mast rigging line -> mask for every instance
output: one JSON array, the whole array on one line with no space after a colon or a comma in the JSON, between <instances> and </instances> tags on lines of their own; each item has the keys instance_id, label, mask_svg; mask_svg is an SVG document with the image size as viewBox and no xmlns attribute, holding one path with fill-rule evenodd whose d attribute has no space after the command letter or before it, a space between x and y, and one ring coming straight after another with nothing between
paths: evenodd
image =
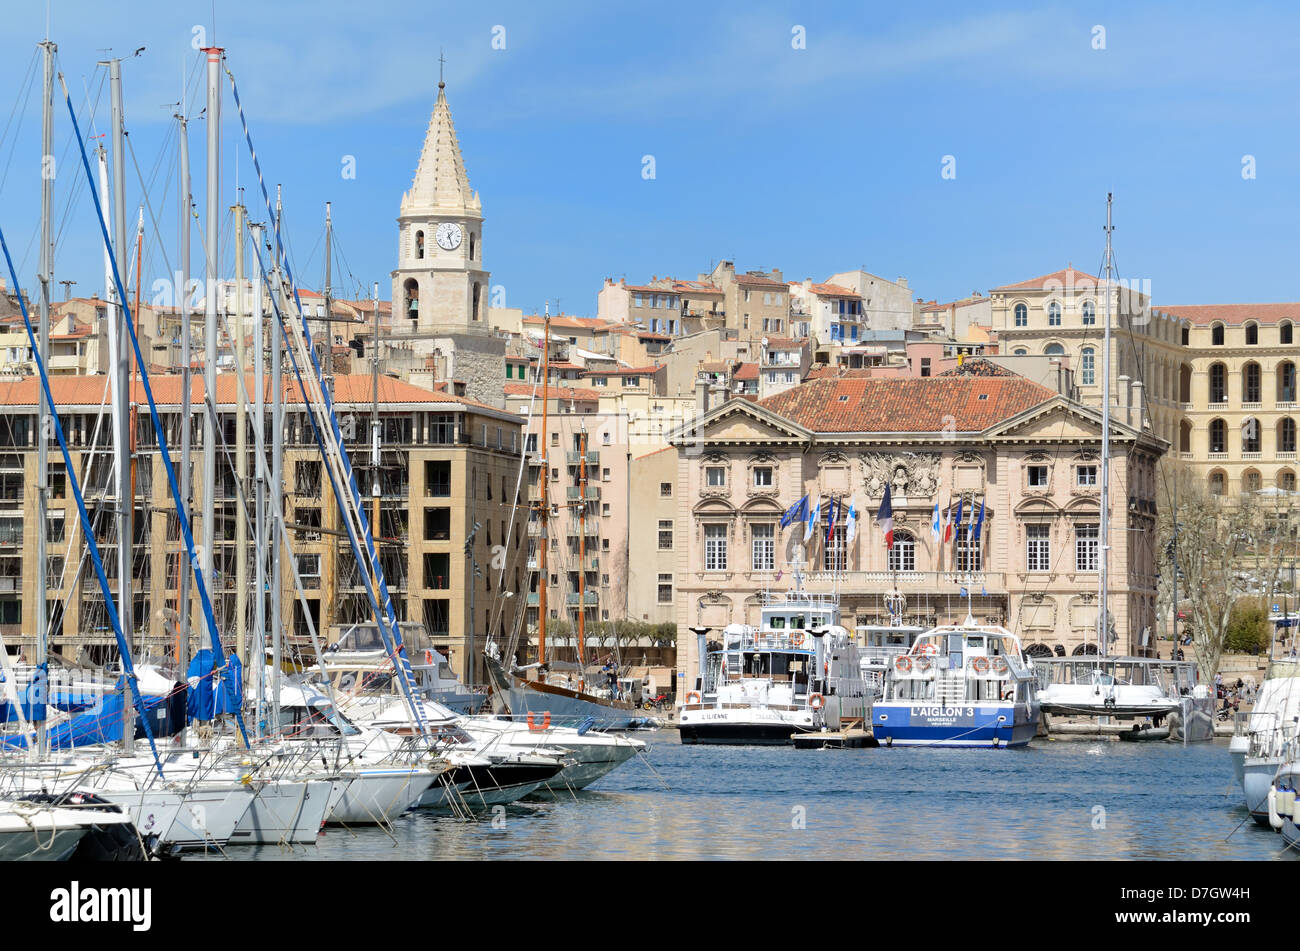
<instances>
[{"instance_id":1,"label":"mast rigging line","mask_svg":"<svg viewBox=\"0 0 1300 951\"><path fill-rule=\"evenodd\" d=\"M399 674L399 681L421 734L427 736L428 732L420 706L416 701L413 686L414 674L405 652L393 605L353 471L311 341L311 337L282 238L279 218L274 214L233 73L225 66L258 183L268 216L274 227L276 263L284 267L285 282L292 292L299 319L292 339L296 347L305 351L314 372L314 390L319 393L319 404L308 399L306 382L292 347L287 347L312 425L338 505L349 534L349 541L359 565L363 563L357 534L363 538L375 584L366 576L366 588L381 636ZM328 416L334 453L327 451L322 431L315 417L317 404L321 409L321 416ZM273 292L272 305L282 332L289 339L287 323ZM339 490L335 465L340 466L352 493L346 497ZM259 247L256 253L262 279L269 283ZM381 612L375 587L382 596L385 611ZM351 512L344 502L345 498L351 503Z\"/></svg>"},{"instance_id":2,"label":"mast rigging line","mask_svg":"<svg viewBox=\"0 0 1300 951\"><path fill-rule=\"evenodd\" d=\"M89 186L104 243L107 248L119 301L126 318L125 323L131 342L158 441L158 446L176 507L182 533L196 578L196 584L216 660L223 672L227 667L226 656L217 629L211 601L202 577L202 570L196 551L189 519L178 486L169 448L150 382L148 368L143 356L135 329L135 316L131 311L106 224L106 220L96 189ZM87 182L93 184L94 179L66 84L60 72L59 78L79 146ZM250 745L242 714L235 702L234 687L230 680L222 677L246 749ZM116 622L116 609L111 608L112 616ZM102 565L96 568L102 572Z\"/></svg>"},{"instance_id":3,"label":"mast rigging line","mask_svg":"<svg viewBox=\"0 0 1300 951\"><path fill-rule=\"evenodd\" d=\"M162 778L163 770L139 686L130 652L112 596L112 589L108 581L91 522L74 468L59 415L56 409L45 364L40 355L40 349L7 243L0 229L0 243L19 304L40 377L44 396L50 409L50 415L79 512L86 534L100 587L105 596L107 609L122 660L124 685L131 691L146 735L158 774ZM71 112L70 97L68 103ZM86 167L89 175L88 161Z\"/></svg>"}]
</instances>

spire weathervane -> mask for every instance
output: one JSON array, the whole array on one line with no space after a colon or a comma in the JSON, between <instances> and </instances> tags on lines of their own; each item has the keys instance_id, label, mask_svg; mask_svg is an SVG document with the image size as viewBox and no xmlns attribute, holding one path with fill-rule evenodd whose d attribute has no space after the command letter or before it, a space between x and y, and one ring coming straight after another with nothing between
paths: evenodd
<instances>
[{"instance_id":1,"label":"spire weathervane","mask_svg":"<svg viewBox=\"0 0 1300 951\"><path fill-rule=\"evenodd\" d=\"M445 56L443 55L444 51L440 47L440 55L439 59L440 67L439 88L440 90L445 88L445 84L443 74L443 70L445 62Z\"/></svg>"}]
</instances>

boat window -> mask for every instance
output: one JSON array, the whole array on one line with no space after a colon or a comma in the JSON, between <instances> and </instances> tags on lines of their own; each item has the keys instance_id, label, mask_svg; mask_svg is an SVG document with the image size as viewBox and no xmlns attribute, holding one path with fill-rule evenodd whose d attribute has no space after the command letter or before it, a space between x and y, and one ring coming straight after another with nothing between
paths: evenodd
<instances>
[{"instance_id":1,"label":"boat window","mask_svg":"<svg viewBox=\"0 0 1300 951\"><path fill-rule=\"evenodd\" d=\"M770 627L773 629L785 629L786 619L784 616L775 616L770 619Z\"/></svg>"},{"instance_id":2,"label":"boat window","mask_svg":"<svg viewBox=\"0 0 1300 951\"><path fill-rule=\"evenodd\" d=\"M339 677L337 688L340 692L347 692L352 690L356 683L357 679L357 671L344 671Z\"/></svg>"},{"instance_id":3,"label":"boat window","mask_svg":"<svg viewBox=\"0 0 1300 951\"><path fill-rule=\"evenodd\" d=\"M960 653L963 648L963 636L959 634L954 635L949 635L947 651L950 653Z\"/></svg>"},{"instance_id":4,"label":"boat window","mask_svg":"<svg viewBox=\"0 0 1300 951\"><path fill-rule=\"evenodd\" d=\"M456 677L449 664L444 662L438 664L438 676L440 680L448 681L455 680Z\"/></svg>"},{"instance_id":5,"label":"boat window","mask_svg":"<svg viewBox=\"0 0 1300 951\"><path fill-rule=\"evenodd\" d=\"M790 619L790 627L793 629L803 629L807 627L804 615L793 615Z\"/></svg>"},{"instance_id":6,"label":"boat window","mask_svg":"<svg viewBox=\"0 0 1300 951\"><path fill-rule=\"evenodd\" d=\"M985 639L981 636L974 637L966 637L966 646L970 648L981 648L985 647Z\"/></svg>"}]
</instances>

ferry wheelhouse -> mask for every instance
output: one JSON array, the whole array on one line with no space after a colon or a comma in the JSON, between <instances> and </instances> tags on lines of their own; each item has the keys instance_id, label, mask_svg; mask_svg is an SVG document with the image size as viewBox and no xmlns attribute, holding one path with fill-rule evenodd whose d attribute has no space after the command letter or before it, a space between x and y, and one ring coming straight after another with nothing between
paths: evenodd
<instances>
[{"instance_id":1,"label":"ferry wheelhouse","mask_svg":"<svg viewBox=\"0 0 1300 951\"><path fill-rule=\"evenodd\" d=\"M835 601L801 594L765 604L761 609L759 626L732 624L723 628L721 641L708 641L709 628L694 628L702 672L693 690L688 691L678 719L681 743L787 744L795 733L830 730L867 715L867 698L856 644L849 631L839 624L838 607Z\"/></svg>"},{"instance_id":2,"label":"ferry wheelhouse","mask_svg":"<svg viewBox=\"0 0 1300 951\"><path fill-rule=\"evenodd\" d=\"M1037 731L1039 709L1036 695L1037 677L1025 661L1019 640L1002 626L976 624L968 619L965 624L937 626L918 636L910 651L895 658L887 671L883 697L875 702L871 719L875 739L884 746L921 746L998 748L1025 746Z\"/></svg>"}]
</instances>

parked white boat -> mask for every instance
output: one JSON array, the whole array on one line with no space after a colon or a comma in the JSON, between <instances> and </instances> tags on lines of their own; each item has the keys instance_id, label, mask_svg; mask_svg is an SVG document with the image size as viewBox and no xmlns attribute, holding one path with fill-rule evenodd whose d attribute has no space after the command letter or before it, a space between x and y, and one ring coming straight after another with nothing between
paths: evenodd
<instances>
[{"instance_id":1,"label":"parked white boat","mask_svg":"<svg viewBox=\"0 0 1300 951\"><path fill-rule=\"evenodd\" d=\"M694 689L686 693L678 718L681 743L787 744L794 733L839 729L843 723L868 716L868 697L857 646L849 632L839 624L838 603L833 599L796 592L761 606L759 627L732 623L723 629L721 642L708 642L709 628L694 628L702 674Z\"/></svg>"},{"instance_id":2,"label":"parked white boat","mask_svg":"<svg viewBox=\"0 0 1300 951\"><path fill-rule=\"evenodd\" d=\"M129 828L133 821L125 812L17 800L0 802L0 861L63 861L69 858L86 835L96 829L117 826Z\"/></svg>"},{"instance_id":3,"label":"parked white boat","mask_svg":"<svg viewBox=\"0 0 1300 951\"><path fill-rule=\"evenodd\" d=\"M1093 716L1129 720L1149 717L1156 727L1168 720L1171 740L1207 741L1213 737L1214 701L1207 686L1197 683L1197 668L1193 662L1134 657L1112 657L1090 654L1066 658L1034 658L1034 665L1039 677L1038 697L1043 713L1071 716Z\"/></svg>"},{"instance_id":4,"label":"parked white boat","mask_svg":"<svg viewBox=\"0 0 1300 951\"><path fill-rule=\"evenodd\" d=\"M1229 747L1236 779L1242 787L1246 806L1257 823L1262 825L1268 822L1268 794L1279 769L1285 761L1288 749L1294 749L1295 741L1300 734L1300 661L1287 659L1272 662L1258 691L1251 712L1241 719Z\"/></svg>"}]
</instances>

